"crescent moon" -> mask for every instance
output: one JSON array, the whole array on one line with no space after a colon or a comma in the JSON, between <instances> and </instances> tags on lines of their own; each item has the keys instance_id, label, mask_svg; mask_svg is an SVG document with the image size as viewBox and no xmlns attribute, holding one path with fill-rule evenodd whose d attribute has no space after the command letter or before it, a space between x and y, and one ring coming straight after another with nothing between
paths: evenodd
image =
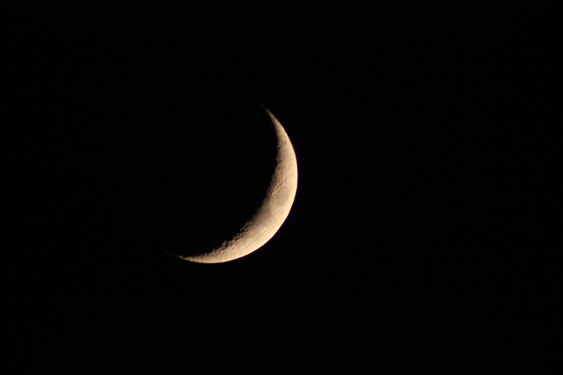
<instances>
[{"instance_id":1,"label":"crescent moon","mask_svg":"<svg viewBox=\"0 0 563 375\"><path fill-rule=\"evenodd\" d=\"M176 256L184 260L199 263L223 263L243 257L259 249L271 239L278 231L288 216L294 201L297 189L298 173L296 155L289 137L281 124L268 109L264 108L273 123L277 139L277 153L275 170L265 197L260 207L235 236L231 240L223 242L220 246L210 251L193 256Z\"/></svg>"}]
</instances>

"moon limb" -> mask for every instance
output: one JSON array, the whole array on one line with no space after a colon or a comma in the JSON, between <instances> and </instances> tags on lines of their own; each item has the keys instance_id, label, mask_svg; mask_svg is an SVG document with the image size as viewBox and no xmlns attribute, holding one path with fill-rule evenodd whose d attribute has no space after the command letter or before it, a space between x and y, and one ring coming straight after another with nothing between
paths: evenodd
<instances>
[{"instance_id":1,"label":"moon limb","mask_svg":"<svg viewBox=\"0 0 563 375\"><path fill-rule=\"evenodd\" d=\"M289 214L296 195L298 174L296 155L290 139L282 125L268 109L264 108L273 123L277 138L277 147L276 166L266 195L260 207L235 236L231 240L225 241L219 246L209 252L191 256L176 256L184 260L199 263L223 263L243 257L259 249L271 239L281 227Z\"/></svg>"}]
</instances>

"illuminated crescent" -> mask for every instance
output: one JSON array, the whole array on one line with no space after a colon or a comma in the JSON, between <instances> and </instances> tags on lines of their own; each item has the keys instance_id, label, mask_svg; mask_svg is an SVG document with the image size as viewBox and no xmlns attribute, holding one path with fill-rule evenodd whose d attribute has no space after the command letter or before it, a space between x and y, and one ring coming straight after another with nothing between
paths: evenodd
<instances>
[{"instance_id":1,"label":"illuminated crescent","mask_svg":"<svg viewBox=\"0 0 563 375\"><path fill-rule=\"evenodd\" d=\"M290 140L284 128L270 111L266 110L274 126L277 137L277 154L275 171L272 177L270 185L261 206L236 235L230 240L215 248L210 251L190 256L177 256L184 260L200 263L221 263L231 261L245 256L257 250L270 240L280 228L288 216L296 195L298 176L298 170L295 152Z\"/></svg>"}]
</instances>

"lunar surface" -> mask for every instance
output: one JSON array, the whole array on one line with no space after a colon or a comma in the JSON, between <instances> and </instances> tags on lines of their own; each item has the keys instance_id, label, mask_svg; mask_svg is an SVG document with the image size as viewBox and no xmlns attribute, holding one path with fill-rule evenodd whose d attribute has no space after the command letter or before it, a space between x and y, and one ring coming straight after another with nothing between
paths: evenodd
<instances>
[{"instance_id":1,"label":"lunar surface","mask_svg":"<svg viewBox=\"0 0 563 375\"><path fill-rule=\"evenodd\" d=\"M266 109L274 126L277 137L277 153L275 170L265 197L260 207L235 236L230 240L215 248L210 251L190 256L175 255L183 260L200 263L221 263L231 261L247 255L257 250L269 241L281 227L289 213L295 198L297 188L298 172L295 152L286 131L270 111Z\"/></svg>"}]
</instances>

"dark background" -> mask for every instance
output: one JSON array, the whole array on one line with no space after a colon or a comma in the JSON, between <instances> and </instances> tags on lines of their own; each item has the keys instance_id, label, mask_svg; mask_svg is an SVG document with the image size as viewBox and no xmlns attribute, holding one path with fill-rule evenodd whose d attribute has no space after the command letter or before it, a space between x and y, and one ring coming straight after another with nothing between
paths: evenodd
<instances>
[{"instance_id":1,"label":"dark background","mask_svg":"<svg viewBox=\"0 0 563 375\"><path fill-rule=\"evenodd\" d=\"M559 72L553 59L560 44L550 38L555 19L549 9L508 4L463 7L388 1L369 8L353 3L338 7L281 5L270 7L258 2L203 7L174 4L117 8L111 5L27 8L11 28L11 106L7 129L13 138L10 162L15 168L15 245L25 321L21 333L25 373L90 374L377 374L511 372L522 368L542 374L560 365L556 341L562 326L553 309L561 293L555 276L562 270L556 254L561 238L557 212L562 200L554 178L561 169L555 158L562 139L552 131L560 100ZM224 265L202 265L179 261L166 251L187 254L208 249L233 235L260 203L274 167L275 137L260 104L270 109L285 127L295 147L299 165L299 187L291 214L277 235L258 252Z\"/></svg>"}]
</instances>

